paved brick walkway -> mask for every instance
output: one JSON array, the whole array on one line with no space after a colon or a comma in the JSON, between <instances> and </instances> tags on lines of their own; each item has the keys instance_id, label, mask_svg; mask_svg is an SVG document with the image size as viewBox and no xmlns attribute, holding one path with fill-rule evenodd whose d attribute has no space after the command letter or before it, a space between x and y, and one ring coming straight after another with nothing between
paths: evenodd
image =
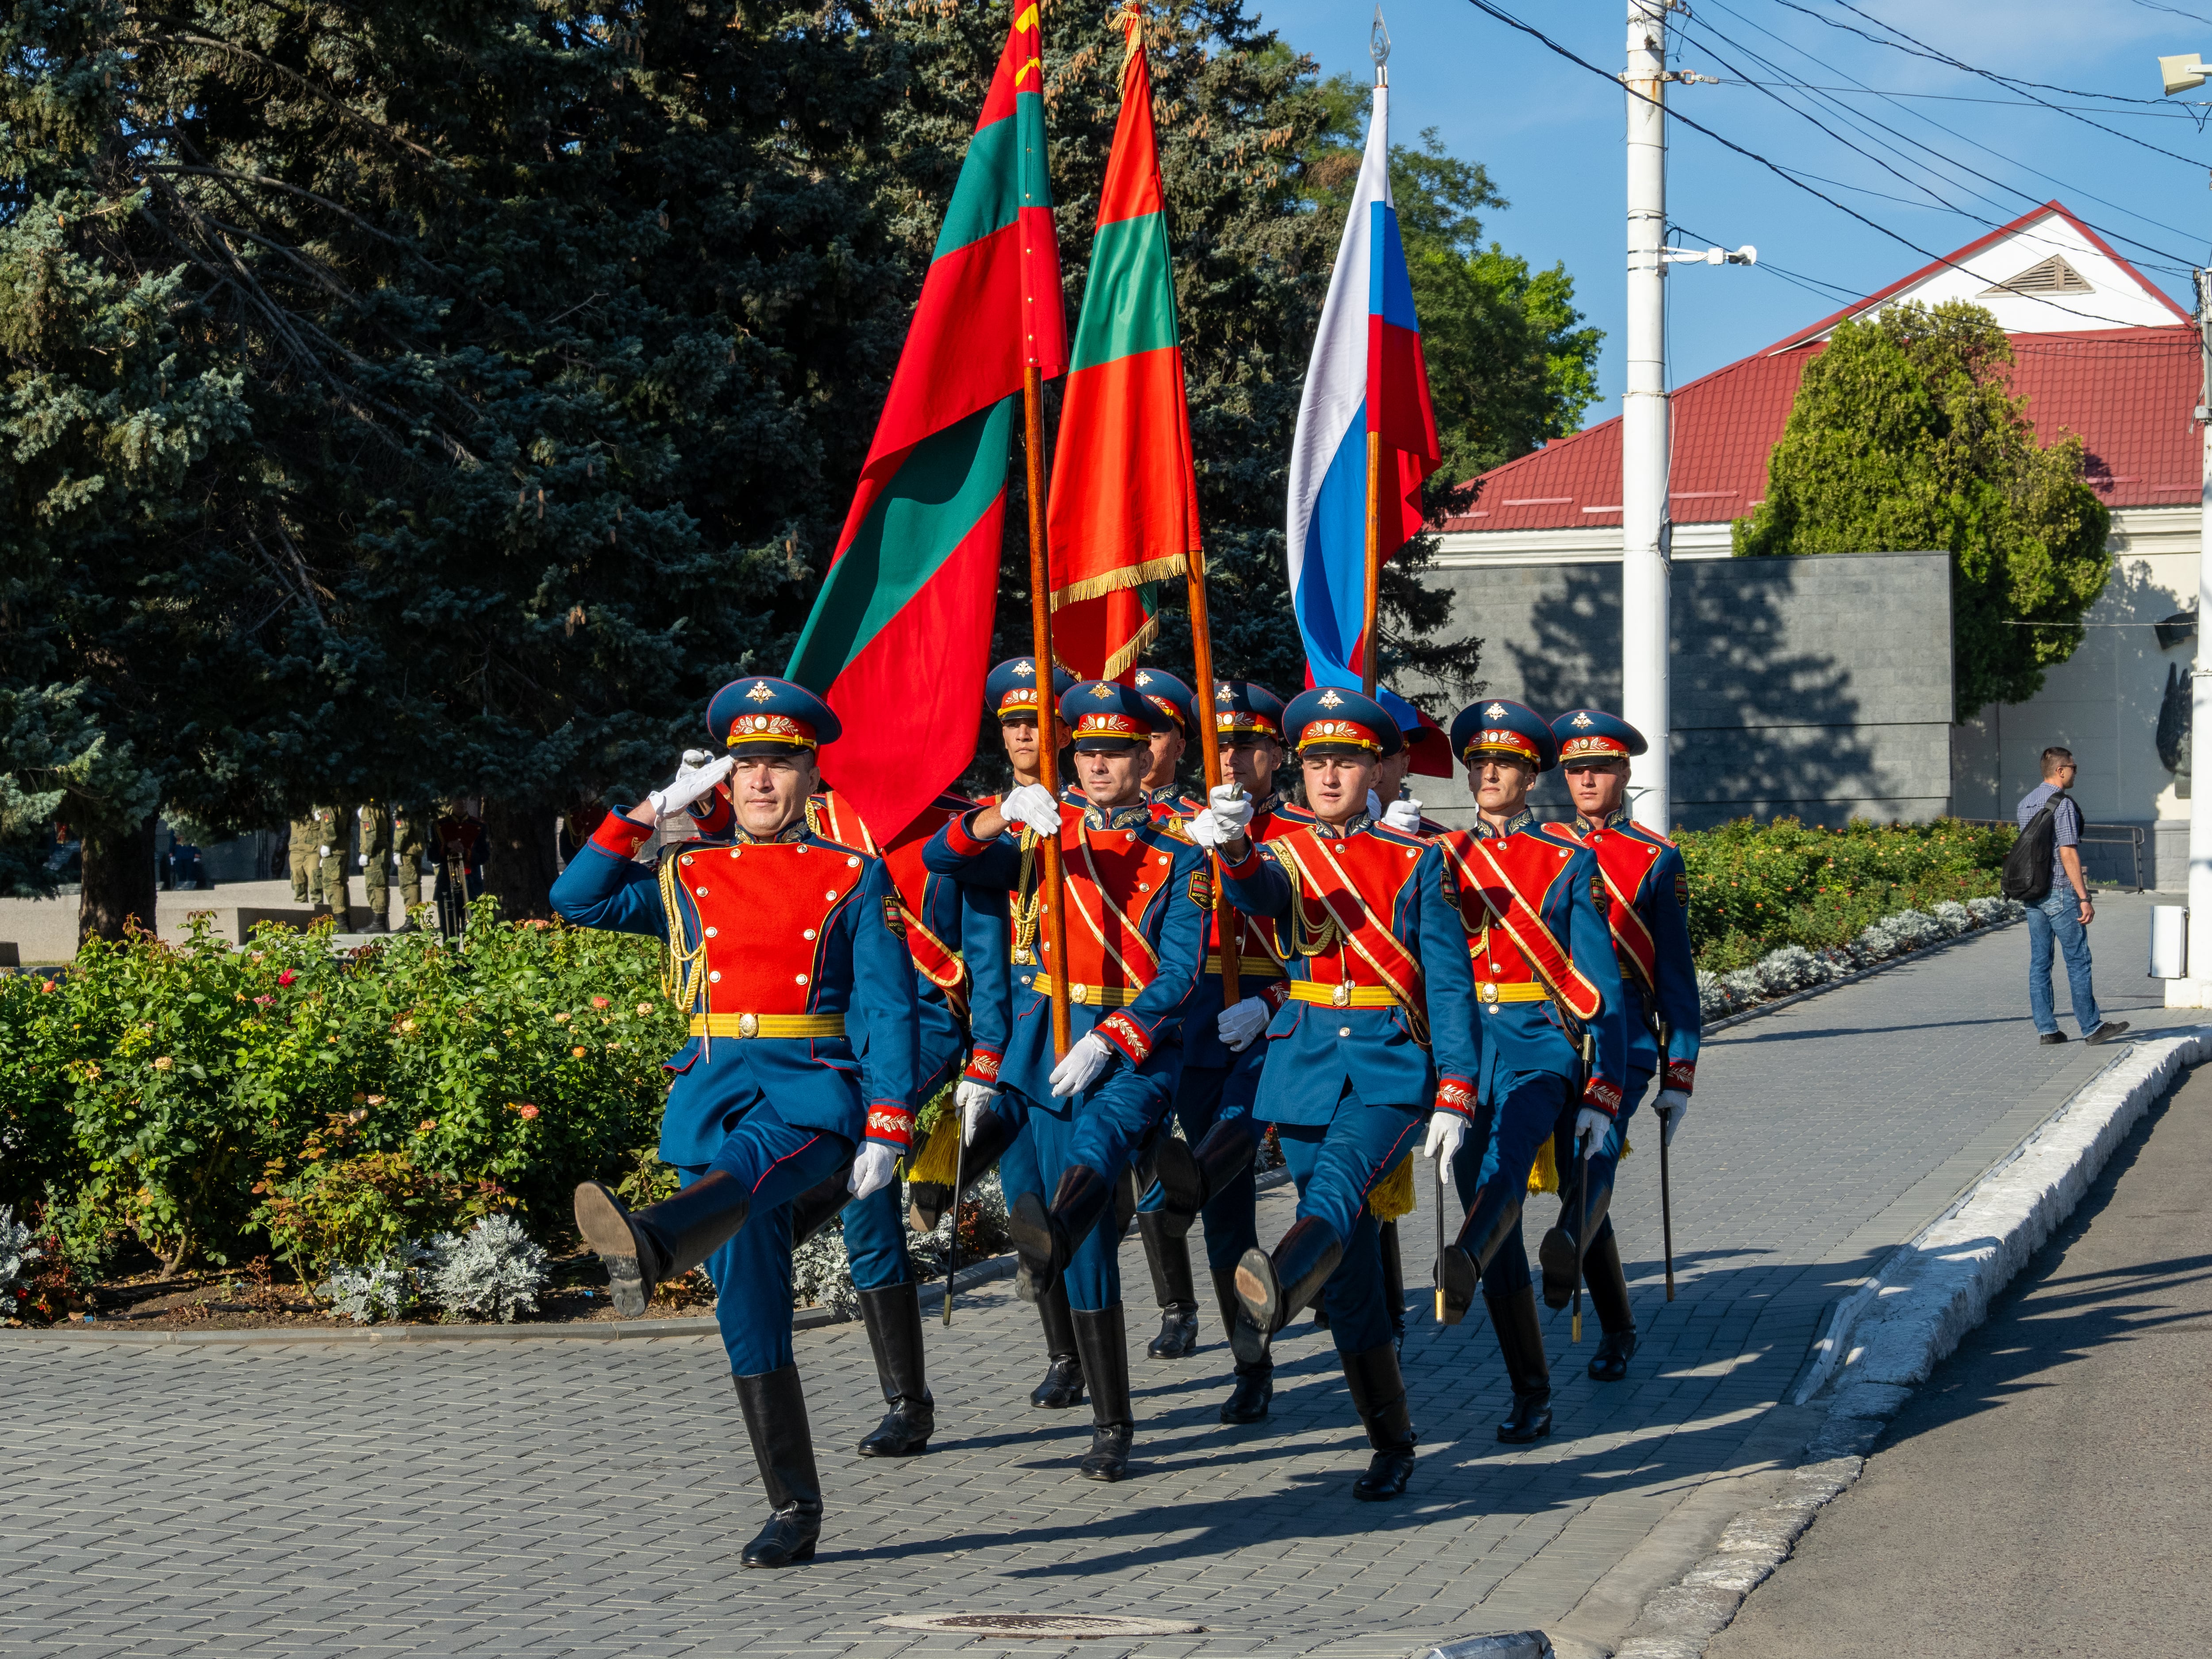
<instances>
[{"instance_id":1,"label":"paved brick walkway","mask_svg":"<svg viewBox=\"0 0 2212 1659\"><path fill-rule=\"evenodd\" d=\"M799 1339L831 1507L826 1543L811 1569L768 1575L735 1566L763 1506L718 1344L701 1340L169 1347L0 1338L9 1475L0 1516L0 1654L441 1654L931 1653L960 1646L1037 1656L1054 1647L904 1634L875 1622L895 1611L1116 1611L1198 1619L1202 1637L1080 1646L1084 1656L1254 1654L1393 1659L1436 1638L1543 1626L1569 1656L1609 1649L1649 1593L1686 1567L1802 1446L1811 1413L1782 1404L1826 1306L2111 1057L2029 1041L2018 928L1971 939L1723 1034L1710 1045L1677 1170L1678 1301L1663 1303L1657 1255L1657 1164L1650 1138L1626 1166L1616 1209L1646 1337L1627 1385L1589 1383L1563 1313L1550 1319L1558 1425L1550 1442L1509 1451L1490 1434L1504 1383L1486 1323L1441 1331L1426 1316L1427 1212L1404 1224L1415 1316L1405 1353L1424 1449L1412 1493L1396 1506L1356 1504L1347 1489L1365 1454L1326 1338L1303 1324L1283 1339L1274 1416L1263 1426L1229 1430L1213 1420L1227 1359L1211 1309L1197 1358L1147 1363L1142 1256L1128 1245L1139 1431L1134 1479L1109 1488L1073 1475L1089 1413L1044 1414L1024 1403L1038 1369L1036 1317L1001 1283L965 1299L952 1331L929 1330L941 1430L926 1459L884 1465L846 1455L878 1413L866 1337L853 1325ZM2115 898L2096 932L2109 1012L2162 1024L2140 974L2148 902ZM1288 1224L1287 1190L1266 1196L1263 1237Z\"/></svg>"}]
</instances>

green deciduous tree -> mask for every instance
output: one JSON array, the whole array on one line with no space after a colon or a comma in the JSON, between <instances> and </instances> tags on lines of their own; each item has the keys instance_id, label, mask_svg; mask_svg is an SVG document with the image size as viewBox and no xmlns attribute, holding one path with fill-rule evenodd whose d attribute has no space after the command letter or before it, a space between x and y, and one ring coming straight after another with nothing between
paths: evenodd
<instances>
[{"instance_id":1,"label":"green deciduous tree","mask_svg":"<svg viewBox=\"0 0 2212 1659\"><path fill-rule=\"evenodd\" d=\"M2083 637L2080 619L2110 574L2109 512L2084 483L2082 444L2069 433L2040 444L2022 399L2011 397L2006 379L2014 357L2008 340L1989 311L1962 301L1936 306L1900 305L1840 325L1825 349L1808 364L1784 433L1770 458L1766 501L1733 529L1736 552L1749 555L1946 550L1953 556L1956 716L1963 720L1990 702L2026 701L2041 687L2045 669L2069 658Z\"/></svg>"}]
</instances>

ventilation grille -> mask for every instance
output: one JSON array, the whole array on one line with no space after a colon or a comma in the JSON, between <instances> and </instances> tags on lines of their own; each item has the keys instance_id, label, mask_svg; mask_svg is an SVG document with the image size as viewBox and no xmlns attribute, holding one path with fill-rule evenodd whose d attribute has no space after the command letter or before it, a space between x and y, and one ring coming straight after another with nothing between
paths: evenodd
<instances>
[{"instance_id":1,"label":"ventilation grille","mask_svg":"<svg viewBox=\"0 0 2212 1659\"><path fill-rule=\"evenodd\" d=\"M2012 279L1984 290L1980 298L1995 298L2014 295L2085 295L2095 290L2062 256L2054 254L2020 273Z\"/></svg>"}]
</instances>

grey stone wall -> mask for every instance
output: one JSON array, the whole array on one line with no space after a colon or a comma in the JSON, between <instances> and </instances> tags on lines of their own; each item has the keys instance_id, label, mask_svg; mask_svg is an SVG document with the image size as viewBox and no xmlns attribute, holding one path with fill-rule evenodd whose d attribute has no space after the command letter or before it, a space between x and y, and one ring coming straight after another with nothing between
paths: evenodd
<instances>
[{"instance_id":1,"label":"grey stone wall","mask_svg":"<svg viewBox=\"0 0 2212 1659\"><path fill-rule=\"evenodd\" d=\"M1676 562L1673 568L1673 788L1676 823L1697 829L1747 815L1838 824L1853 817L1924 822L1949 809L1953 684L1949 558L1930 552ZM1581 704L1620 708L1620 564L1611 562L1548 565L1453 564L1432 574L1454 589L1460 627L1485 639L1481 672L1490 695L1517 698L1549 714ZM1434 816L1456 824L1473 816L1462 772L1452 780L1416 778L1413 787ZM1545 779L1536 799L1547 805L1565 802L1556 777Z\"/></svg>"}]
</instances>

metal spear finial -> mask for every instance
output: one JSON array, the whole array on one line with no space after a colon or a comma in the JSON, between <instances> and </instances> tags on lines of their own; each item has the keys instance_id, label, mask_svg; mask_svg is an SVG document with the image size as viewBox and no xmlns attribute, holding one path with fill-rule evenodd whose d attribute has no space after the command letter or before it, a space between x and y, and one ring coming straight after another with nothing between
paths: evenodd
<instances>
[{"instance_id":1,"label":"metal spear finial","mask_svg":"<svg viewBox=\"0 0 2212 1659\"><path fill-rule=\"evenodd\" d=\"M1391 40L1384 22L1381 5L1376 5L1370 33L1370 54L1376 68L1378 85L1383 82L1385 69L1391 50Z\"/></svg>"}]
</instances>

